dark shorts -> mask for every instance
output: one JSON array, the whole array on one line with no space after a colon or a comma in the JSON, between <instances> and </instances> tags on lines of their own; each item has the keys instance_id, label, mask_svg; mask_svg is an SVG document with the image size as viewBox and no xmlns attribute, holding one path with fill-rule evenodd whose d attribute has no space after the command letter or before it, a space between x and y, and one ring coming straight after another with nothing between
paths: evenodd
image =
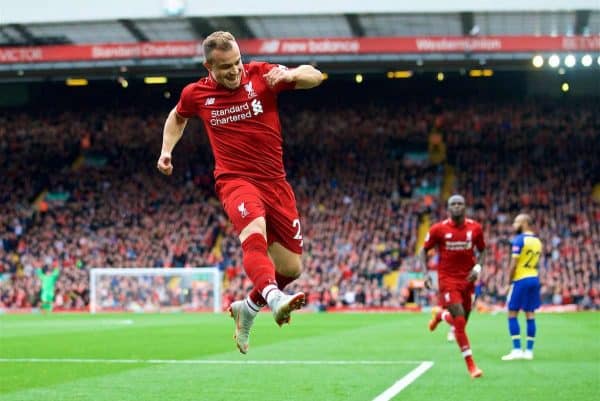
<instances>
[{"instance_id":1,"label":"dark shorts","mask_svg":"<svg viewBox=\"0 0 600 401\"><path fill-rule=\"evenodd\" d=\"M538 277L529 277L513 282L511 285L507 299L508 309L512 311L517 311L522 310L526 312L533 312L541 305L540 292L540 285Z\"/></svg>"},{"instance_id":2,"label":"dark shorts","mask_svg":"<svg viewBox=\"0 0 600 401\"><path fill-rule=\"evenodd\" d=\"M233 224L238 235L251 222L255 219L262 216L266 219L267 239L269 246L276 241L290 251L298 254L302 253L303 240L299 214L297 210L295 197L292 188L286 180L279 180L262 183L240 178L222 178L217 181L216 191L226 213Z\"/></svg>"}]
</instances>

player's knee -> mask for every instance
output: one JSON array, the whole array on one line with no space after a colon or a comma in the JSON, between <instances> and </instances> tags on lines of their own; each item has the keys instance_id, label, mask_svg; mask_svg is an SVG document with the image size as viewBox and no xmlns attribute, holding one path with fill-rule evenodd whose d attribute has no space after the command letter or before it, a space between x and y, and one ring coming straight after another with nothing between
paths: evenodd
<instances>
[{"instance_id":1,"label":"player's knee","mask_svg":"<svg viewBox=\"0 0 600 401\"><path fill-rule=\"evenodd\" d=\"M250 236L254 234L262 234L266 239L266 222L264 217L258 217L249 223L241 232L239 236L240 242L242 243Z\"/></svg>"}]
</instances>

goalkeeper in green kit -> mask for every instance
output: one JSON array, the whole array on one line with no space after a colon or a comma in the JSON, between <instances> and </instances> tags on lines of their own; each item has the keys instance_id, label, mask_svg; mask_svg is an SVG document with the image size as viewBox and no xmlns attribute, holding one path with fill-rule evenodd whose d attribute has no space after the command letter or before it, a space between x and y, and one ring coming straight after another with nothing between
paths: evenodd
<instances>
[{"instance_id":1,"label":"goalkeeper in green kit","mask_svg":"<svg viewBox=\"0 0 600 401\"><path fill-rule=\"evenodd\" d=\"M52 272L49 267L46 267L44 272L42 269L37 269L36 272L41 282L41 293L40 297L41 301L41 308L47 312L51 312L53 307L55 292L55 285L60 273L58 268L54 268Z\"/></svg>"}]
</instances>

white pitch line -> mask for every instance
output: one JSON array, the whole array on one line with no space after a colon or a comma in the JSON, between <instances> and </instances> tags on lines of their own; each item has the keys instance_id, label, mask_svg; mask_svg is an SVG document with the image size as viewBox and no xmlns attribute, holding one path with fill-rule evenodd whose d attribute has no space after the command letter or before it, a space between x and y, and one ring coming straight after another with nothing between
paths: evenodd
<instances>
[{"instance_id":1,"label":"white pitch line","mask_svg":"<svg viewBox=\"0 0 600 401\"><path fill-rule=\"evenodd\" d=\"M157 359L97 359L75 358L0 358L0 363L84 363L98 364L102 363L109 364L147 364L202 365L216 365L220 364L227 365L393 365L414 364L421 363L421 361L412 361L398 360L394 361L384 360L179 360Z\"/></svg>"},{"instance_id":2,"label":"white pitch line","mask_svg":"<svg viewBox=\"0 0 600 401\"><path fill-rule=\"evenodd\" d=\"M389 401L400 392L408 386L429 369L432 367L434 363L430 361L422 361L419 366L414 369L391 386L382 393L372 400L375 401Z\"/></svg>"},{"instance_id":3,"label":"white pitch line","mask_svg":"<svg viewBox=\"0 0 600 401\"><path fill-rule=\"evenodd\" d=\"M131 319L99 319L97 320L58 320L40 321L18 322L3 322L1 327L6 328L33 328L64 327L71 328L103 326L122 325L133 325L134 321Z\"/></svg>"}]
</instances>

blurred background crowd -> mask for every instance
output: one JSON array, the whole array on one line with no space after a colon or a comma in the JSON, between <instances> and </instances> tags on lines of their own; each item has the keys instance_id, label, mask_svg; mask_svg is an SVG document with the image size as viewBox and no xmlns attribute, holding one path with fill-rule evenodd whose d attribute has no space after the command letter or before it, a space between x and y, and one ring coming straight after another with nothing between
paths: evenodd
<instances>
[{"instance_id":1,"label":"blurred background crowd","mask_svg":"<svg viewBox=\"0 0 600 401\"><path fill-rule=\"evenodd\" d=\"M507 295L511 224L516 214L525 210L534 217L534 226L545 246L540 265L543 303L557 305L574 304L583 309L600 309L600 204L597 199L600 167L600 119L598 103L539 99L438 98L385 101L357 99L342 102L332 96L309 104L284 102L281 109L286 167L302 219L304 246L304 274L289 287L307 292L309 304L314 309L399 307L436 302L432 294L421 289L414 257L419 247L420 227L446 217L445 196L456 191L466 197L469 216L483 224L488 250L478 289L482 306L502 305ZM218 266L223 274L223 307L245 295L252 286L243 271L239 243L214 193L210 147L199 122L190 123L174 154L175 175L162 177L155 167L168 108L84 107L67 112L49 109L0 115L0 308L38 307L40 284L35 269L60 269L55 302L56 308L85 309L89 303L89 269L99 267L185 267ZM177 305L182 300L166 282L113 279L100 284L103 308L118 308L135 299L138 308L149 302ZM196 306L209 299L211 291L203 287L194 293ZM435 269L436 257L429 268Z\"/></svg>"}]
</instances>

